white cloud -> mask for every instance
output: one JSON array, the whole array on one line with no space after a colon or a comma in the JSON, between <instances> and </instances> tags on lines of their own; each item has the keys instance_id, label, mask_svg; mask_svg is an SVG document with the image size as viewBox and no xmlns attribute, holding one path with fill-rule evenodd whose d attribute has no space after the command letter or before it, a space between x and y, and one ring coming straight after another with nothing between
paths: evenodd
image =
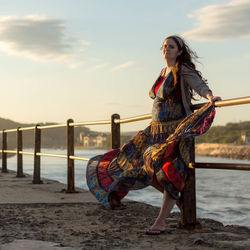
<instances>
[{"instance_id":1,"label":"white cloud","mask_svg":"<svg viewBox=\"0 0 250 250\"><path fill-rule=\"evenodd\" d=\"M18 17L16 16L8 16L0 17L0 49L12 55L19 55L36 60L45 61L50 60L66 62L70 65L77 64L72 62L76 61L75 58L73 51L73 44L77 42L82 45L86 46L88 42L83 40L78 41L71 38L70 40L66 35L64 22L61 20L48 18L46 17L33 15L33 16ZM77 60L78 65L83 63Z\"/></svg>"},{"instance_id":2,"label":"white cloud","mask_svg":"<svg viewBox=\"0 0 250 250\"><path fill-rule=\"evenodd\" d=\"M116 71L124 69L129 67L133 65L135 63L132 61L128 61L130 62L127 62L123 64L116 66L111 69L111 71Z\"/></svg>"},{"instance_id":3,"label":"white cloud","mask_svg":"<svg viewBox=\"0 0 250 250\"><path fill-rule=\"evenodd\" d=\"M93 67L88 70L88 72L92 72L97 70L100 69L104 68L104 67L108 66L108 63L102 63L104 64L100 64Z\"/></svg>"},{"instance_id":4,"label":"white cloud","mask_svg":"<svg viewBox=\"0 0 250 250\"><path fill-rule=\"evenodd\" d=\"M182 34L185 37L195 40L222 40L236 38L250 38L250 0L234 0L226 4L216 5L210 5L194 11L193 13L188 16L193 19L194 17L196 26L195 28Z\"/></svg>"},{"instance_id":5,"label":"white cloud","mask_svg":"<svg viewBox=\"0 0 250 250\"><path fill-rule=\"evenodd\" d=\"M91 44L91 43L85 40L79 40L80 43L84 46L90 46Z\"/></svg>"},{"instance_id":6,"label":"white cloud","mask_svg":"<svg viewBox=\"0 0 250 250\"><path fill-rule=\"evenodd\" d=\"M78 68L84 64L86 63L82 61L78 61L80 62L71 63L70 62L69 67L73 69Z\"/></svg>"}]
</instances>

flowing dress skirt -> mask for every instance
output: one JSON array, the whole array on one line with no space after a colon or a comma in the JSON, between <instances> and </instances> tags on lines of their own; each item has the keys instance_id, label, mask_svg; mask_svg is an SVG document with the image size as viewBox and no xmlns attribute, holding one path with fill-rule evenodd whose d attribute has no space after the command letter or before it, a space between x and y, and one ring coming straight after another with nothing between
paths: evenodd
<instances>
[{"instance_id":1,"label":"flowing dress skirt","mask_svg":"<svg viewBox=\"0 0 250 250\"><path fill-rule=\"evenodd\" d=\"M215 109L211 104L207 104L197 111L189 116L183 119L171 121L159 124L155 123L151 123L147 128L141 131L127 143L120 148L113 150L102 155L96 156L90 159L87 165L86 175L88 187L95 197L103 204L107 204L110 193L115 193L119 200L125 197L128 191L144 188L152 184L154 174L159 183L164 183L164 187L174 199L178 199L179 194L184 188L187 170L190 160L191 137L205 133L211 125L215 114Z\"/></svg>"}]
</instances>

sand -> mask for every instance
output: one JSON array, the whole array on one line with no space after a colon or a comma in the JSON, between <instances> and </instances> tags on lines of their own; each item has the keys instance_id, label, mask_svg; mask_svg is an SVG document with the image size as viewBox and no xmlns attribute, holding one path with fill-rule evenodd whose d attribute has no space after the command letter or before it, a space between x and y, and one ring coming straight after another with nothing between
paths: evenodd
<instances>
[{"instance_id":1,"label":"sand","mask_svg":"<svg viewBox=\"0 0 250 250\"><path fill-rule=\"evenodd\" d=\"M63 184L53 181L44 180L44 184L36 185L31 184L31 177L15 178L14 173L0 174L0 197L4 197L0 203L0 250L29 249L135 249L250 249L250 229L243 227L234 225L230 226L224 226L219 222L209 219L199 219L202 228L190 231L178 227L180 218L179 213L173 213L167 220L167 231L161 235L151 236L145 234L145 229L149 227L153 222L159 211L159 208L136 202L125 200L126 209L120 210L112 210L105 208L96 202L90 193L86 191L78 189L79 193L75 194L67 194L61 190L67 188ZM3 195L7 190L9 195ZM24 193L30 194L26 197Z\"/></svg>"}]
</instances>

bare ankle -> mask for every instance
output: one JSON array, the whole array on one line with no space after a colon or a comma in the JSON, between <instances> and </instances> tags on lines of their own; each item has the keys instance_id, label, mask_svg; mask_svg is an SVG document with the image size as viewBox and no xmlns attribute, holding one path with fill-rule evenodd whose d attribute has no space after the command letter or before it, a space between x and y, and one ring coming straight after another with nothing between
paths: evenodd
<instances>
[{"instance_id":1,"label":"bare ankle","mask_svg":"<svg viewBox=\"0 0 250 250\"><path fill-rule=\"evenodd\" d=\"M153 225L153 226L157 226L164 227L166 226L165 220L160 220L156 219L156 220Z\"/></svg>"}]
</instances>

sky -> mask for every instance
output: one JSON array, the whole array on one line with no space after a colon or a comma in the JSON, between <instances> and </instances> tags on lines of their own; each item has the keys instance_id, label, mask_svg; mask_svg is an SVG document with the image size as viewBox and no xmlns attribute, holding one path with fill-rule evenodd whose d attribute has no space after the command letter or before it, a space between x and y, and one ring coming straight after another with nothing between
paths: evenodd
<instances>
[{"instance_id":1,"label":"sky","mask_svg":"<svg viewBox=\"0 0 250 250\"><path fill-rule=\"evenodd\" d=\"M148 93L160 71L165 65L160 48L165 37L174 34L181 35L200 58L196 65L208 82L214 94L226 99L250 96L250 0L181 0L175 1L159 0L26 0L0 0L0 80L1 84L0 101L1 110L0 117L24 123L33 123L50 122L65 123L70 117L76 122L109 120L112 114L117 113L124 118L150 113L153 100L149 98ZM223 125L229 122L237 122L250 120L250 104L239 106L218 108L214 125ZM146 121L122 125L122 131L143 129L151 121ZM109 131L109 125L90 127L94 130ZM198 102L205 102L203 98Z\"/></svg>"}]
</instances>

